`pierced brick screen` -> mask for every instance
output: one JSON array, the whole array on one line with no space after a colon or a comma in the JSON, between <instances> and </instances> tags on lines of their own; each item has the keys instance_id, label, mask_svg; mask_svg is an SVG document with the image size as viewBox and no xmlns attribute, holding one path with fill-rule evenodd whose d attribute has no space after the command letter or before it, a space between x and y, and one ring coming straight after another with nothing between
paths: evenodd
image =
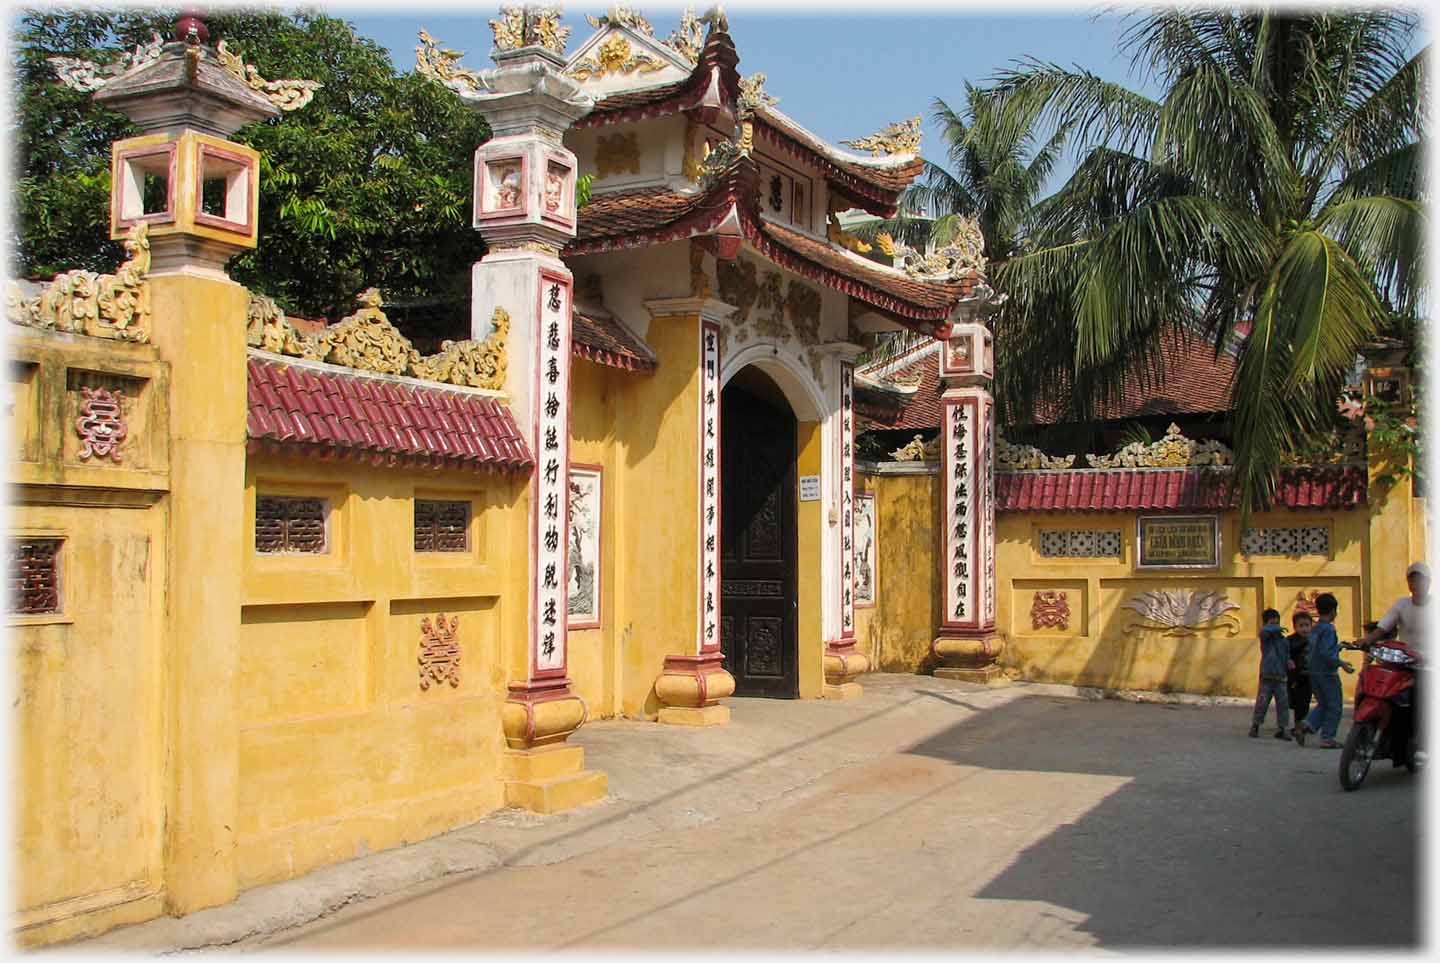
<instances>
[{"instance_id":1,"label":"pierced brick screen","mask_svg":"<svg viewBox=\"0 0 1440 963\"><path fill-rule=\"evenodd\" d=\"M438 501L416 500L414 504L414 551L419 552L463 552L469 549L468 532L470 513L470 503L466 501Z\"/></svg>"},{"instance_id":2,"label":"pierced brick screen","mask_svg":"<svg viewBox=\"0 0 1440 963\"><path fill-rule=\"evenodd\" d=\"M60 609L58 555L62 539L51 538L17 538L12 540L11 567L11 610L19 615L58 613Z\"/></svg>"},{"instance_id":3,"label":"pierced brick screen","mask_svg":"<svg viewBox=\"0 0 1440 963\"><path fill-rule=\"evenodd\" d=\"M255 544L257 553L264 554L297 553L304 554L323 554L327 552L326 513L327 506L325 499L267 496L257 496L256 509Z\"/></svg>"}]
</instances>

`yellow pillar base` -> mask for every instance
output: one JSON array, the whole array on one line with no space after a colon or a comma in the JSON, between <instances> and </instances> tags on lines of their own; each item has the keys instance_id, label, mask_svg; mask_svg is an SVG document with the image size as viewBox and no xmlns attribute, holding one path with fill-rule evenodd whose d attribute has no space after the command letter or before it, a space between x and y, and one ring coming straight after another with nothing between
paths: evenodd
<instances>
[{"instance_id":1,"label":"yellow pillar base","mask_svg":"<svg viewBox=\"0 0 1440 963\"><path fill-rule=\"evenodd\" d=\"M837 685L825 684L822 691L822 698L827 699L846 701L860 699L863 693L863 687L854 681Z\"/></svg>"},{"instance_id":2,"label":"yellow pillar base","mask_svg":"<svg viewBox=\"0 0 1440 963\"><path fill-rule=\"evenodd\" d=\"M502 760L502 773L505 779L506 804L541 814L559 813L604 798L608 791L608 778L604 772L584 770L584 751L582 747L562 744L553 744L526 750L507 749Z\"/></svg>"},{"instance_id":3,"label":"yellow pillar base","mask_svg":"<svg viewBox=\"0 0 1440 963\"><path fill-rule=\"evenodd\" d=\"M732 716L729 707L717 704L702 707L667 706L660 709L657 721L663 724L701 727L727 725Z\"/></svg>"}]
</instances>

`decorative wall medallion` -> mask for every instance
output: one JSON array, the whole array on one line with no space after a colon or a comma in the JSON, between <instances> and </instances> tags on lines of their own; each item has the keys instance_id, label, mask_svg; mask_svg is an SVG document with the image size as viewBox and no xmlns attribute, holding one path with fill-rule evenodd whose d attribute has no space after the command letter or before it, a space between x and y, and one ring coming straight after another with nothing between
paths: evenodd
<instances>
[{"instance_id":1,"label":"decorative wall medallion","mask_svg":"<svg viewBox=\"0 0 1440 963\"><path fill-rule=\"evenodd\" d=\"M546 178L543 197L545 211L552 214L558 214L562 206L565 180L565 170L553 164L547 167Z\"/></svg>"},{"instance_id":2,"label":"decorative wall medallion","mask_svg":"<svg viewBox=\"0 0 1440 963\"><path fill-rule=\"evenodd\" d=\"M871 494L857 494L855 500L856 508L854 553L856 577L855 582L855 605L860 606L871 606L875 604L878 585L878 543L875 513L875 497Z\"/></svg>"},{"instance_id":3,"label":"decorative wall medallion","mask_svg":"<svg viewBox=\"0 0 1440 963\"><path fill-rule=\"evenodd\" d=\"M92 457L110 458L118 464L122 459L120 448L129 431L123 419L124 392L119 390L113 392L104 388L81 387L82 400L75 424L77 432L83 443L78 453L80 460L88 460Z\"/></svg>"},{"instance_id":4,"label":"decorative wall medallion","mask_svg":"<svg viewBox=\"0 0 1440 963\"><path fill-rule=\"evenodd\" d=\"M627 132L602 135L597 138L595 160L597 178L604 178L613 174L639 173L640 154L636 132Z\"/></svg>"},{"instance_id":5,"label":"decorative wall medallion","mask_svg":"<svg viewBox=\"0 0 1440 963\"><path fill-rule=\"evenodd\" d=\"M1122 604L1121 608L1127 608L1141 615L1141 621L1129 623L1125 628L1126 632L1138 629L1159 631L1162 635L1175 636L1193 635L1213 629L1226 628L1230 636L1236 635L1240 627L1237 618L1226 613L1240 609L1239 605L1229 600L1221 592L1212 590L1157 590L1145 592Z\"/></svg>"},{"instance_id":6,"label":"decorative wall medallion","mask_svg":"<svg viewBox=\"0 0 1440 963\"><path fill-rule=\"evenodd\" d=\"M568 562L568 594L567 611L570 628L600 624L601 555L600 527L602 504L602 482L601 469L597 467L572 465L569 474L569 501L570 547Z\"/></svg>"},{"instance_id":7,"label":"decorative wall medallion","mask_svg":"<svg viewBox=\"0 0 1440 963\"><path fill-rule=\"evenodd\" d=\"M448 681L452 688L458 687L460 680L461 649L456 636L458 629L458 615L448 618L440 612L433 623L429 616L421 620L421 639L418 659L419 667L419 688L427 691L432 682L437 685Z\"/></svg>"},{"instance_id":8,"label":"decorative wall medallion","mask_svg":"<svg viewBox=\"0 0 1440 963\"><path fill-rule=\"evenodd\" d=\"M1053 628L1068 632L1069 627L1070 611L1067 592L1055 590L1044 590L1033 593L1031 612L1032 629L1037 630Z\"/></svg>"}]
</instances>

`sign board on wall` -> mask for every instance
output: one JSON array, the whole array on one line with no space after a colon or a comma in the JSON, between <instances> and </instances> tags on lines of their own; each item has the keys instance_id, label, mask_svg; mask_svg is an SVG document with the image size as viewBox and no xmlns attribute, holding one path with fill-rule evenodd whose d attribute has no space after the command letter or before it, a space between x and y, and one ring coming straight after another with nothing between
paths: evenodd
<instances>
[{"instance_id":1,"label":"sign board on wall","mask_svg":"<svg viewBox=\"0 0 1440 963\"><path fill-rule=\"evenodd\" d=\"M1220 566L1219 517L1213 516L1140 516L1137 520L1137 568L1214 568Z\"/></svg>"},{"instance_id":2,"label":"sign board on wall","mask_svg":"<svg viewBox=\"0 0 1440 963\"><path fill-rule=\"evenodd\" d=\"M820 497L820 475L806 475L799 478L799 501L818 501Z\"/></svg>"}]
</instances>

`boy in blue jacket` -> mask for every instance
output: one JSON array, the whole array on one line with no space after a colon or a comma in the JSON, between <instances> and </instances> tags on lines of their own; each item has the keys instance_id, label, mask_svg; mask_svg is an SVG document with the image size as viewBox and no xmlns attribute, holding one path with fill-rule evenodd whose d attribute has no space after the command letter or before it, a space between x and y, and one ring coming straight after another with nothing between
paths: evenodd
<instances>
[{"instance_id":1,"label":"boy in blue jacket","mask_svg":"<svg viewBox=\"0 0 1440 963\"><path fill-rule=\"evenodd\" d=\"M1305 736L1319 731L1322 738L1318 746L1327 749L1341 748L1335 739L1343 706L1343 697L1338 672L1339 668L1353 674L1354 668L1340 658L1339 641L1333 623L1338 610L1338 602L1332 594L1324 593L1317 597L1315 603L1319 620L1310 633L1308 666L1315 705L1307 717L1296 729L1295 742L1303 747Z\"/></svg>"},{"instance_id":2,"label":"boy in blue jacket","mask_svg":"<svg viewBox=\"0 0 1440 963\"><path fill-rule=\"evenodd\" d=\"M1261 657L1259 686L1251 725L1248 735L1252 738L1257 738L1272 698L1275 702L1278 728L1273 738L1287 741L1291 738L1288 732L1290 717L1287 687L1287 668L1294 666L1289 657L1289 643L1282 626L1280 612L1267 608L1262 614L1262 629L1259 638Z\"/></svg>"}]
</instances>

